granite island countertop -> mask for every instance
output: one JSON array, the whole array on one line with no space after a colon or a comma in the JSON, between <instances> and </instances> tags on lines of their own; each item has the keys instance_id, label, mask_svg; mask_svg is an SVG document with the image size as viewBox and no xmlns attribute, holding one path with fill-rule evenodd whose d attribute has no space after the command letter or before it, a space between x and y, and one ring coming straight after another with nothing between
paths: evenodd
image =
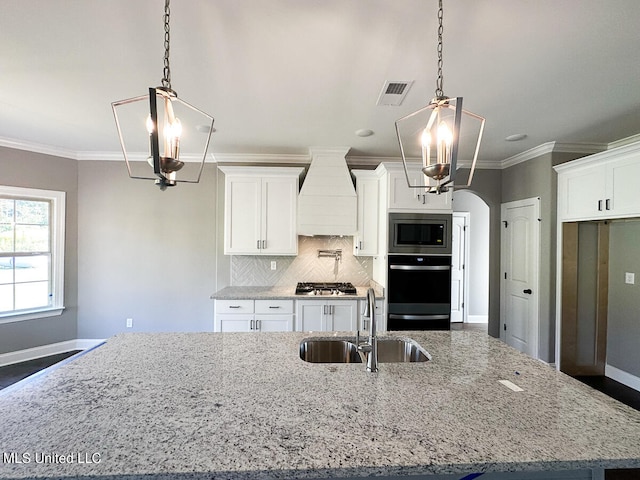
<instances>
[{"instance_id":1,"label":"granite island countertop","mask_svg":"<svg viewBox=\"0 0 640 480\"><path fill-rule=\"evenodd\" d=\"M281 479L513 471L568 470L591 468L640 468L640 413L479 332L453 331L449 332L404 332L429 351L433 359L427 363L381 364L378 374L367 373L362 364L309 364L298 358L298 343L310 333L128 333L111 337L104 345L0 395L0 478L121 478L134 479L169 478ZM524 390L516 393L498 382L508 379Z\"/></svg>"}]
</instances>

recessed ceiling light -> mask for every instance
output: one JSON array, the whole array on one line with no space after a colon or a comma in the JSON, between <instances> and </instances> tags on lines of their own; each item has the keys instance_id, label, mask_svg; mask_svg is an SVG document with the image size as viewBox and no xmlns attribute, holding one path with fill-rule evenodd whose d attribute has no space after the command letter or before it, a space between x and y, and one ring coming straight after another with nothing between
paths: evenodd
<instances>
[{"instance_id":1,"label":"recessed ceiling light","mask_svg":"<svg viewBox=\"0 0 640 480\"><path fill-rule=\"evenodd\" d=\"M505 138L505 140L510 142L523 140L524 139L528 136L527 135L523 133L520 133L516 134L510 135Z\"/></svg>"},{"instance_id":2,"label":"recessed ceiling light","mask_svg":"<svg viewBox=\"0 0 640 480\"><path fill-rule=\"evenodd\" d=\"M373 135L374 133L372 130L368 129L360 129L355 132L355 134L358 136L363 137L367 137Z\"/></svg>"}]
</instances>

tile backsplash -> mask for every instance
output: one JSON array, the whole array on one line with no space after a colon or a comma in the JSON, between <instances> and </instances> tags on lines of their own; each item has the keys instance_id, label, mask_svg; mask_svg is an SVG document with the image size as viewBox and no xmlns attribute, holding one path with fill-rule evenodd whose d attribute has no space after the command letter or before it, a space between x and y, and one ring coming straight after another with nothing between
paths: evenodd
<instances>
[{"instance_id":1,"label":"tile backsplash","mask_svg":"<svg viewBox=\"0 0 640 480\"><path fill-rule=\"evenodd\" d=\"M298 256L231 256L231 286L277 286L294 285L298 282L350 282L357 286L368 286L371 279L373 261L372 257L356 257L352 254L353 248L353 237L321 236L310 237L298 236ZM333 257L318 257L318 250L335 250L342 249L342 260L338 263ZM271 270L271 261L276 261L276 270Z\"/></svg>"}]
</instances>

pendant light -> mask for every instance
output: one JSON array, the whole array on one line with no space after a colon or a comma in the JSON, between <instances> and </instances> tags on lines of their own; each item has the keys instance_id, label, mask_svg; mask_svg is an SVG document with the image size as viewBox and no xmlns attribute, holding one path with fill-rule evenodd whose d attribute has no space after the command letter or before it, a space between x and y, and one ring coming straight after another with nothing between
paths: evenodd
<instances>
[{"instance_id":1,"label":"pendant light","mask_svg":"<svg viewBox=\"0 0 640 480\"><path fill-rule=\"evenodd\" d=\"M214 121L213 117L180 99L171 86L171 75L169 58L170 50L170 0L165 0L164 17L164 64L162 86L148 88L148 94L119 101L113 102L112 107L120 141L130 178L152 180L163 190L180 182L191 183L198 183L203 170Z\"/></svg>"},{"instance_id":2,"label":"pendant light","mask_svg":"<svg viewBox=\"0 0 640 480\"><path fill-rule=\"evenodd\" d=\"M435 96L427 106L396 121L395 125L408 187L426 190L426 192L439 194L448 191L453 185L456 173L458 157L462 146L470 146L474 153L468 157L471 163L467 186L471 184L484 127L485 118L462 109L462 97L451 98L444 95L443 89L442 58L443 11L442 0L439 0L438 19L439 24L437 54L438 58ZM423 176L418 179L411 179L407 163L420 159Z\"/></svg>"}]
</instances>

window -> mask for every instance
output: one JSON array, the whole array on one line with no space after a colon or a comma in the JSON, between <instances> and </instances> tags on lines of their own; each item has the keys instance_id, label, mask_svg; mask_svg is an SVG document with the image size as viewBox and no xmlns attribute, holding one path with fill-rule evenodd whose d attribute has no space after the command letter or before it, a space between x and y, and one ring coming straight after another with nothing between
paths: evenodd
<instances>
[{"instance_id":1,"label":"window","mask_svg":"<svg viewBox=\"0 0 640 480\"><path fill-rule=\"evenodd\" d=\"M0 323L58 315L63 311L65 198L64 192L0 186Z\"/></svg>"}]
</instances>

